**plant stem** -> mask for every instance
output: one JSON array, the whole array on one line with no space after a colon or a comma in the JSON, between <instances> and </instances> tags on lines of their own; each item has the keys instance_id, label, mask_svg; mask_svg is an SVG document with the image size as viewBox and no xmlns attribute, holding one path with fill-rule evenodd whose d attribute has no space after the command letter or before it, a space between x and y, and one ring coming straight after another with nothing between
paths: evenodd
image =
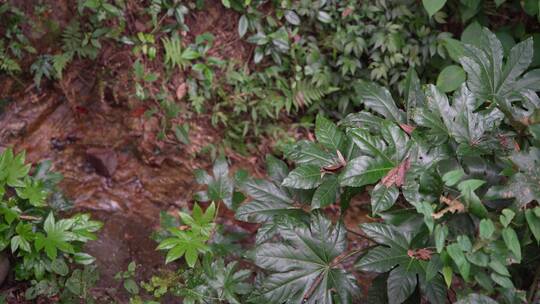
<instances>
[{"instance_id":1,"label":"plant stem","mask_svg":"<svg viewBox=\"0 0 540 304\"><path fill-rule=\"evenodd\" d=\"M532 302L534 299L539 282L540 278L540 264L536 269L534 279L533 277L533 281L530 287L529 286L528 296L527 301L528 299L528 303L532 303Z\"/></svg>"}]
</instances>

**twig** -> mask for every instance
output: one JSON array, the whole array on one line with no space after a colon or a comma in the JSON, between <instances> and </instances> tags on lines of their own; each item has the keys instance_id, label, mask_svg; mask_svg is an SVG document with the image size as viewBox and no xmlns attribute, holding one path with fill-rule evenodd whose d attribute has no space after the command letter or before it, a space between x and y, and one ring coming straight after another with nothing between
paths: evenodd
<instances>
[{"instance_id":1,"label":"twig","mask_svg":"<svg viewBox=\"0 0 540 304\"><path fill-rule=\"evenodd\" d=\"M41 217L37 217L29 215L23 215L25 214L21 215L18 217L24 220L41 220Z\"/></svg>"}]
</instances>

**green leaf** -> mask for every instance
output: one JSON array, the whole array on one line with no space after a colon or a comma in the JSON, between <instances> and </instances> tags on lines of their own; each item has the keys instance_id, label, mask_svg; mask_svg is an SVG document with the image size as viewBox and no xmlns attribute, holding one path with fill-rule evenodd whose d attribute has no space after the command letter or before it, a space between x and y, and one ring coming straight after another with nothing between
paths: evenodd
<instances>
[{"instance_id":1,"label":"green leaf","mask_svg":"<svg viewBox=\"0 0 540 304\"><path fill-rule=\"evenodd\" d=\"M423 5L426 10L428 13L429 17L431 17L437 12L445 6L446 0L422 0Z\"/></svg>"},{"instance_id":2,"label":"green leaf","mask_svg":"<svg viewBox=\"0 0 540 304\"><path fill-rule=\"evenodd\" d=\"M74 261L79 264L84 265L89 265L94 263L95 262L95 258L90 255L86 253L80 252L73 254Z\"/></svg>"},{"instance_id":3,"label":"green leaf","mask_svg":"<svg viewBox=\"0 0 540 304\"><path fill-rule=\"evenodd\" d=\"M454 262L457 266L463 278L467 281L469 277L470 269L470 265L468 261L466 260L465 255L464 255L460 245L456 243L455 243L448 245L446 248L448 253Z\"/></svg>"},{"instance_id":4,"label":"green leaf","mask_svg":"<svg viewBox=\"0 0 540 304\"><path fill-rule=\"evenodd\" d=\"M38 180L35 180L27 176L24 180L24 185L21 187L16 189L17 194L20 198L28 200L31 205L35 207L42 207L46 205L45 201L49 194L49 191L46 190L44 183Z\"/></svg>"},{"instance_id":5,"label":"green leaf","mask_svg":"<svg viewBox=\"0 0 540 304\"><path fill-rule=\"evenodd\" d=\"M445 285L445 281L441 275L436 274L434 278L426 283L420 275L420 281L421 285L420 286L423 293L426 297L430 303L444 303L447 298L447 288Z\"/></svg>"},{"instance_id":6,"label":"green leaf","mask_svg":"<svg viewBox=\"0 0 540 304\"><path fill-rule=\"evenodd\" d=\"M497 304L498 302L494 300L493 300L487 296L479 294L474 293L468 295L464 298L456 302L455 304Z\"/></svg>"},{"instance_id":7,"label":"green leaf","mask_svg":"<svg viewBox=\"0 0 540 304\"><path fill-rule=\"evenodd\" d=\"M517 234L513 228L508 227L502 230L502 236L504 241L506 245L514 255L517 261L521 261L521 248L519 240Z\"/></svg>"},{"instance_id":8,"label":"green leaf","mask_svg":"<svg viewBox=\"0 0 540 304\"><path fill-rule=\"evenodd\" d=\"M331 23L332 21L332 17L328 13L323 11L319 11L317 15L317 19L322 22L325 23Z\"/></svg>"},{"instance_id":9,"label":"green leaf","mask_svg":"<svg viewBox=\"0 0 540 304\"><path fill-rule=\"evenodd\" d=\"M323 150L316 144L312 142L306 141L301 141L286 149L285 154L286 158L294 162L298 165L308 164L317 166L321 167L335 164L334 156L335 152L331 153Z\"/></svg>"},{"instance_id":10,"label":"green leaf","mask_svg":"<svg viewBox=\"0 0 540 304\"><path fill-rule=\"evenodd\" d=\"M316 119L315 130L315 134L317 139L319 143L332 151L341 150L344 139L344 135L337 127L333 122L323 116L319 114Z\"/></svg>"},{"instance_id":11,"label":"green leaf","mask_svg":"<svg viewBox=\"0 0 540 304\"><path fill-rule=\"evenodd\" d=\"M339 189L339 181L337 177L333 175L325 177L325 178L321 184L314 193L311 204L312 208L323 208L328 206L336 202L337 196Z\"/></svg>"},{"instance_id":12,"label":"green leaf","mask_svg":"<svg viewBox=\"0 0 540 304\"><path fill-rule=\"evenodd\" d=\"M527 221L529 228L537 241L537 244L540 243L540 218L537 217L532 210L528 209L525 212L526 221Z\"/></svg>"},{"instance_id":13,"label":"green leaf","mask_svg":"<svg viewBox=\"0 0 540 304\"><path fill-rule=\"evenodd\" d=\"M400 304L404 302L415 291L417 283L416 273L407 271L404 266L399 266L391 271L387 283L387 291L389 302L391 304Z\"/></svg>"},{"instance_id":14,"label":"green leaf","mask_svg":"<svg viewBox=\"0 0 540 304\"><path fill-rule=\"evenodd\" d=\"M482 186L486 182L482 180L470 179L460 182L457 187L460 191L464 201L465 201L466 205L470 212L478 217L483 218L487 216L488 212L481 201L476 194L475 190Z\"/></svg>"},{"instance_id":15,"label":"green leaf","mask_svg":"<svg viewBox=\"0 0 540 304\"><path fill-rule=\"evenodd\" d=\"M377 182L389 172L394 166L392 163L372 158L368 156L360 156L360 157L353 159L348 163L340 177L340 185L343 186L360 187L366 185L373 184Z\"/></svg>"},{"instance_id":16,"label":"green leaf","mask_svg":"<svg viewBox=\"0 0 540 304\"><path fill-rule=\"evenodd\" d=\"M502 210L502 213L499 218L502 225L506 228L510 224L513 219L515 215L515 213L510 209L507 208Z\"/></svg>"},{"instance_id":17,"label":"green leaf","mask_svg":"<svg viewBox=\"0 0 540 304\"><path fill-rule=\"evenodd\" d=\"M286 19L290 24L295 25L299 25L300 23L300 18L295 12L291 10L287 10L284 15Z\"/></svg>"},{"instance_id":18,"label":"green leaf","mask_svg":"<svg viewBox=\"0 0 540 304\"><path fill-rule=\"evenodd\" d=\"M410 124L412 119L413 109L419 107L424 106L426 102L425 96L421 88L420 80L415 70L411 67L407 73L405 80L405 90L404 94L406 98L406 108L407 124Z\"/></svg>"},{"instance_id":19,"label":"green leaf","mask_svg":"<svg viewBox=\"0 0 540 304\"><path fill-rule=\"evenodd\" d=\"M59 258L59 259L54 260L51 264L51 267L52 271L61 276L65 276L69 273L69 269L67 264L66 264L64 260Z\"/></svg>"},{"instance_id":20,"label":"green leaf","mask_svg":"<svg viewBox=\"0 0 540 304\"><path fill-rule=\"evenodd\" d=\"M533 53L533 46L532 37L515 45L511 50L507 60L503 63L503 57L504 51L501 43L495 35L487 29L483 29L481 32L471 36L471 42L476 42L475 45L465 45L464 50L464 56L459 60L467 74L467 86L481 101L488 100L495 101L502 110L509 115L514 116L511 112L520 110L507 101L511 94L525 90L526 84L520 85L520 77L525 71L532 61Z\"/></svg>"},{"instance_id":21,"label":"green leaf","mask_svg":"<svg viewBox=\"0 0 540 304\"><path fill-rule=\"evenodd\" d=\"M408 262L410 260L405 251L401 250L402 249L392 247L388 248L381 246L379 246L371 250L360 259L356 264L356 266L359 270L373 272L383 273L388 271L395 267L395 265L406 265Z\"/></svg>"},{"instance_id":22,"label":"green leaf","mask_svg":"<svg viewBox=\"0 0 540 304\"><path fill-rule=\"evenodd\" d=\"M460 87L463 82L464 84L466 77L464 70L460 67L456 65L451 65L446 67L442 70L438 76L437 81L437 87L444 92L450 92L454 91Z\"/></svg>"},{"instance_id":23,"label":"green leaf","mask_svg":"<svg viewBox=\"0 0 540 304\"><path fill-rule=\"evenodd\" d=\"M264 201L280 203L289 205L293 203L293 201L289 194L283 189L277 186L273 183L269 181L261 179L249 179L243 186L244 191L253 199L259 201Z\"/></svg>"},{"instance_id":24,"label":"green leaf","mask_svg":"<svg viewBox=\"0 0 540 304\"><path fill-rule=\"evenodd\" d=\"M482 27L477 21L473 21L464 29L461 35L461 42L477 46L479 45L479 37L483 36L483 31Z\"/></svg>"},{"instance_id":25,"label":"green leaf","mask_svg":"<svg viewBox=\"0 0 540 304\"><path fill-rule=\"evenodd\" d=\"M390 225L379 223L368 223L361 225L361 227L365 234L376 242L380 244L401 249L405 251L409 248L409 236L406 235L396 227Z\"/></svg>"},{"instance_id":26,"label":"green leaf","mask_svg":"<svg viewBox=\"0 0 540 304\"><path fill-rule=\"evenodd\" d=\"M450 187L456 185L462 178L465 174L465 173L462 168L458 168L460 169L453 170L448 172L444 174L442 178L446 185Z\"/></svg>"},{"instance_id":27,"label":"green leaf","mask_svg":"<svg viewBox=\"0 0 540 304\"><path fill-rule=\"evenodd\" d=\"M245 34L246 34L248 29L249 23L247 18L246 15L242 15L239 20L238 27L238 33L241 39Z\"/></svg>"},{"instance_id":28,"label":"green leaf","mask_svg":"<svg viewBox=\"0 0 540 304\"><path fill-rule=\"evenodd\" d=\"M124 281L123 285L126 290L127 291L131 294L133 295L137 295L139 292L139 287L135 281L133 279L129 278Z\"/></svg>"},{"instance_id":29,"label":"green leaf","mask_svg":"<svg viewBox=\"0 0 540 304\"><path fill-rule=\"evenodd\" d=\"M397 187L393 185L389 188L379 182L371 192L371 200L372 212L375 214L385 211L389 209L393 206L397 199L399 195L399 191Z\"/></svg>"},{"instance_id":30,"label":"green leaf","mask_svg":"<svg viewBox=\"0 0 540 304\"><path fill-rule=\"evenodd\" d=\"M385 88L379 86L373 83L369 83L361 80L360 83L356 88L356 92L360 99L360 102L368 109L386 118L398 123L405 123L405 113L397 107L389 91Z\"/></svg>"},{"instance_id":31,"label":"green leaf","mask_svg":"<svg viewBox=\"0 0 540 304\"><path fill-rule=\"evenodd\" d=\"M461 56L463 56L464 51L462 42L458 40L451 38L443 38L443 44L452 60L459 63L459 60Z\"/></svg>"},{"instance_id":32,"label":"green leaf","mask_svg":"<svg viewBox=\"0 0 540 304\"><path fill-rule=\"evenodd\" d=\"M257 266L270 273L262 283L262 288L255 293L249 301L254 302L281 304L285 302L300 303L307 298L314 303L328 304L333 303L334 296L342 303L352 303L358 291L354 277L343 269L332 266L333 261L346 250L346 233L344 228L340 223L333 228L330 221L323 217L319 212L313 215L310 228L294 227L280 231L281 236L287 241L278 243L265 243L257 248L255 254L255 262Z\"/></svg>"},{"instance_id":33,"label":"green leaf","mask_svg":"<svg viewBox=\"0 0 540 304\"><path fill-rule=\"evenodd\" d=\"M282 185L283 186L298 189L311 189L315 188L320 185L322 181L320 167L313 165L302 165L291 171L287 177L283 180Z\"/></svg>"},{"instance_id":34,"label":"green leaf","mask_svg":"<svg viewBox=\"0 0 540 304\"><path fill-rule=\"evenodd\" d=\"M305 216L305 212L300 208L294 207L290 204L285 203L276 201L275 202L269 201L254 201L243 205L238 208L236 212L236 219L247 222L256 223L260 223L268 221L277 216L283 216L281 215L296 217L301 217Z\"/></svg>"},{"instance_id":35,"label":"green leaf","mask_svg":"<svg viewBox=\"0 0 540 304\"><path fill-rule=\"evenodd\" d=\"M26 155L24 151L16 155L13 154L13 150L10 148L6 148L0 156L0 184L5 182L8 186L15 187L24 187L23 178L27 176L30 170L31 164L25 165L25 155Z\"/></svg>"},{"instance_id":36,"label":"green leaf","mask_svg":"<svg viewBox=\"0 0 540 304\"><path fill-rule=\"evenodd\" d=\"M266 157L266 167L267 175L275 182L281 184L281 183L289 173L289 169L286 163L279 159L269 154Z\"/></svg>"},{"instance_id":37,"label":"green leaf","mask_svg":"<svg viewBox=\"0 0 540 304\"><path fill-rule=\"evenodd\" d=\"M493 223L490 219L482 219L480 222L479 227L479 231L480 235L482 238L487 240L490 239L493 234L495 230L495 227Z\"/></svg>"},{"instance_id":38,"label":"green leaf","mask_svg":"<svg viewBox=\"0 0 540 304\"><path fill-rule=\"evenodd\" d=\"M499 274L503 276L510 277L510 274L507 268L499 259L495 258L492 257L492 258L488 265L489 265L489 267Z\"/></svg>"},{"instance_id":39,"label":"green leaf","mask_svg":"<svg viewBox=\"0 0 540 304\"><path fill-rule=\"evenodd\" d=\"M515 198L519 208L523 208L533 201L540 201L540 187L537 186L540 184L540 166L537 165L540 163L540 149L535 147L531 147L528 152L515 152L510 158L513 164L517 167L518 171L516 174L512 175L508 184L502 189L505 194L505 198Z\"/></svg>"},{"instance_id":40,"label":"green leaf","mask_svg":"<svg viewBox=\"0 0 540 304\"><path fill-rule=\"evenodd\" d=\"M504 288L513 289L515 288L513 283L512 282L508 277L500 275L496 273L491 273L491 275L490 276L493 281Z\"/></svg>"},{"instance_id":41,"label":"green leaf","mask_svg":"<svg viewBox=\"0 0 540 304\"><path fill-rule=\"evenodd\" d=\"M70 228L70 221L66 220L61 220L57 222L54 218L52 211L46 219L44 223L44 230L47 234L37 233L34 245L38 252L42 249L44 249L46 254L51 260L55 260L59 250L68 253L74 253L73 246L69 242L73 235L67 230Z\"/></svg>"},{"instance_id":42,"label":"green leaf","mask_svg":"<svg viewBox=\"0 0 540 304\"><path fill-rule=\"evenodd\" d=\"M448 227L445 225L436 224L434 231L434 235L437 253L441 253L444 247L446 239L448 235Z\"/></svg>"},{"instance_id":43,"label":"green leaf","mask_svg":"<svg viewBox=\"0 0 540 304\"><path fill-rule=\"evenodd\" d=\"M408 267L413 260L408 256L409 242L409 236L400 231L393 226L380 223L371 223L367 224L363 224L361 227L365 234L376 242L382 245L376 247L363 256L355 265L359 270L377 272L386 272L398 265L400 265Z\"/></svg>"},{"instance_id":44,"label":"green leaf","mask_svg":"<svg viewBox=\"0 0 540 304\"><path fill-rule=\"evenodd\" d=\"M367 130L363 129L353 128L354 129L349 129L347 133L363 154L368 155L374 157L379 157L388 161L389 162L394 163L390 157L386 155L385 150L386 152L387 146L381 137L371 135Z\"/></svg>"},{"instance_id":45,"label":"green leaf","mask_svg":"<svg viewBox=\"0 0 540 304\"><path fill-rule=\"evenodd\" d=\"M442 270L443 275L447 288L450 288L452 282L453 276L453 272L452 267L448 266L444 266Z\"/></svg>"}]
</instances>

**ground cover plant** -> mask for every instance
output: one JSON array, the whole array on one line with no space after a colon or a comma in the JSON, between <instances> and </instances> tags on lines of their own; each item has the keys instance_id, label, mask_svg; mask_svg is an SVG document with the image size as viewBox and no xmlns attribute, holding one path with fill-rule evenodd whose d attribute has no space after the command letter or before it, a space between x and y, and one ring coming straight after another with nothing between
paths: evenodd
<instances>
[{"instance_id":1,"label":"ground cover plant","mask_svg":"<svg viewBox=\"0 0 540 304\"><path fill-rule=\"evenodd\" d=\"M222 241L214 223L215 203L209 204L205 212L196 203L191 214L180 213L181 223L168 228L170 237L162 236L158 249L168 251L167 262L185 255L187 266L197 273L198 284L182 276L186 270L168 276L169 282L156 289L164 277L155 277L147 290L160 297L163 291L186 296L192 303L257 303L355 303L365 301L369 303L446 303L532 303L537 299L540 231L540 208L538 204L539 120L540 100L534 91L538 89L537 70L526 71L532 59L532 40L525 41L515 46L505 59L500 41L487 29L483 29L478 47L464 44L464 54L460 59L468 78L453 94L447 95L433 85L422 86L414 70L409 71L403 105L397 103L387 89L377 84L365 82L357 93L365 109L347 116L337 124L321 115L316 117L315 140L294 143L286 149L285 157L294 167L271 155L266 158L267 178L248 177L240 170L232 178L225 160L221 157L213 167L213 177L203 171L196 171L197 182L208 185L207 191L196 195L200 201L222 201L227 208L234 209L236 220L258 224L254 246L242 256L214 249ZM371 221L360 226L361 232L352 231L343 221L356 194L367 190L370 194ZM249 260L253 266L234 271L236 264L215 264L228 269L221 275L210 272L210 257ZM366 296L362 294L355 278L357 272L376 273ZM369 241L370 246L349 244L350 239L358 236ZM248 199L240 205L232 200L242 192ZM245 284L249 277L256 277L253 283Z\"/></svg>"},{"instance_id":2,"label":"ground cover plant","mask_svg":"<svg viewBox=\"0 0 540 304\"><path fill-rule=\"evenodd\" d=\"M2 216L0 248L3 260L10 260L12 264L10 273L14 273L15 279L19 281L30 281L30 286L26 291L25 299L32 300L40 296L60 296L62 301L91 300L87 295L88 289L94 283L85 284L87 280L95 282L96 270L91 267L95 259L81 250L84 243L96 239L95 232L100 229L101 223L90 219L89 214L78 214L62 219L58 217L58 212L70 207L55 186L63 176L50 171L50 162L44 162L38 165L31 176L31 165L25 163L25 153L14 154L12 149L8 148L0 154L0 212ZM70 265L85 265L83 276L80 270ZM3 271L5 279L9 269L9 265Z\"/></svg>"},{"instance_id":3,"label":"ground cover plant","mask_svg":"<svg viewBox=\"0 0 540 304\"><path fill-rule=\"evenodd\" d=\"M11 0L0 5L0 84L8 93L0 93L0 271L8 260L12 266L1 288L5 300L56 303L369 303L534 303L540 300L540 191L540 69L537 2L529 1L352 0L280 1L78 0L57 5L45 0L30 4ZM92 244L103 225L84 213L74 213L60 189L70 191L78 210L88 209L106 223L98 242L108 250L106 255L98 251L96 268ZM34 167L25 163L25 149L36 158L52 158ZM52 166L69 177L59 185L61 175L50 170ZM97 266L107 276L100 279Z\"/></svg>"}]
</instances>

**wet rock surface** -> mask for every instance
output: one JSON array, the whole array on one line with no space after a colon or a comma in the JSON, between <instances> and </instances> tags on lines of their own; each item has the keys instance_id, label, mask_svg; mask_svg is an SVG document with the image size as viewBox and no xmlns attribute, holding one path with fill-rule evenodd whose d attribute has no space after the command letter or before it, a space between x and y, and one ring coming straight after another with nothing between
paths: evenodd
<instances>
[{"instance_id":1,"label":"wet rock surface","mask_svg":"<svg viewBox=\"0 0 540 304\"><path fill-rule=\"evenodd\" d=\"M98 288L120 287L120 283L113 279L116 273L125 269L131 261L144 265L141 269L142 278L148 278L154 270L163 265L164 260L161 254L155 250L156 245L149 237L158 226L160 211L172 211L189 206L195 186L191 173L194 168L209 166L209 160L195 159L195 152L207 144L218 142L217 133L202 121L187 122L196 133L190 146L160 143L150 134L159 132L150 121L125 115L129 108L109 108L103 112L98 101L87 104L88 113L81 118L69 103L64 100L59 92L53 90L39 96L23 93L16 97L18 102L9 104L0 116L0 149L11 145L18 151L27 150L27 161L35 163L47 159L52 161L53 169L63 174L64 178L59 187L73 201L75 212L90 212L105 224L97 241L87 243L86 251L95 256L101 273Z\"/></svg>"},{"instance_id":2,"label":"wet rock surface","mask_svg":"<svg viewBox=\"0 0 540 304\"><path fill-rule=\"evenodd\" d=\"M116 152L114 150L106 148L90 148L86 150L86 156L88 161L99 175L106 177L111 177L115 172L118 164Z\"/></svg>"}]
</instances>

